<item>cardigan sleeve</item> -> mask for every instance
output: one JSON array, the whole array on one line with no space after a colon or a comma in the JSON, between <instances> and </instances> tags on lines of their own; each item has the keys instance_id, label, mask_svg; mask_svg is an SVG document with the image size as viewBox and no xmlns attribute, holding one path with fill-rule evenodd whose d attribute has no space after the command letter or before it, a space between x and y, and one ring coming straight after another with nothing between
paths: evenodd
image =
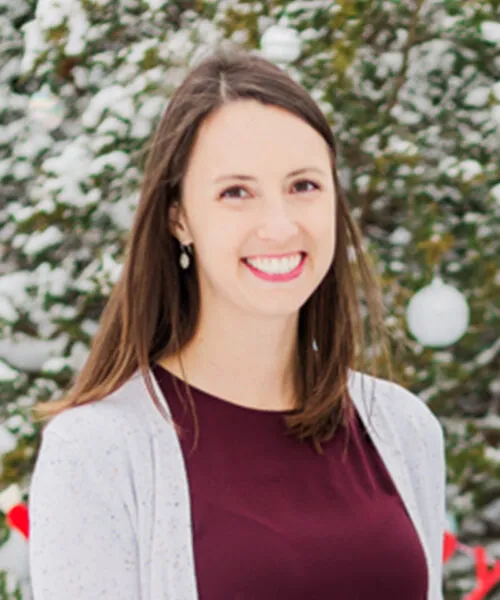
<instances>
[{"instance_id":1,"label":"cardigan sleeve","mask_svg":"<svg viewBox=\"0 0 500 600\"><path fill-rule=\"evenodd\" d=\"M442 426L436 418L437 428L435 446L435 454L433 458L435 467L435 479L436 485L435 490L436 524L434 530L436 534L432 547L437 573L436 572L437 587L435 600L443 600L443 565L444 535L447 528L446 505L446 485L447 481L446 460L446 447L444 431Z\"/></svg>"},{"instance_id":2,"label":"cardigan sleeve","mask_svg":"<svg viewBox=\"0 0 500 600\"><path fill-rule=\"evenodd\" d=\"M123 452L116 443L110 442L109 430L99 437L89 435L88 431L69 439L55 431L50 425L45 429L30 485L28 505L30 521L29 546L30 571L33 600L93 600L97 598L112 598L116 600L136 600L141 597L139 580L137 546L130 503L124 493Z\"/></svg>"},{"instance_id":3,"label":"cardigan sleeve","mask_svg":"<svg viewBox=\"0 0 500 600\"><path fill-rule=\"evenodd\" d=\"M419 424L415 434L415 439L409 440L414 456L418 458L419 467L414 473L414 484L417 497L429 546L431 565L431 575L428 600L444 600L443 560L444 540L444 534L447 526L446 513L446 453L445 432L439 419L418 396L415 396L414 408L421 417L415 420Z\"/></svg>"}]
</instances>

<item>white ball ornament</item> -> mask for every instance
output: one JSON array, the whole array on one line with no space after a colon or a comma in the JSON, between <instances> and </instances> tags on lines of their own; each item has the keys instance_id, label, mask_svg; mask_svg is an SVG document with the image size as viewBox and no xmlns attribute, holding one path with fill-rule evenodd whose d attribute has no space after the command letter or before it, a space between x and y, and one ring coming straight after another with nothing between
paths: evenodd
<instances>
[{"instance_id":1,"label":"white ball ornament","mask_svg":"<svg viewBox=\"0 0 500 600\"><path fill-rule=\"evenodd\" d=\"M301 41L298 32L294 29L280 25L273 25L265 31L261 39L261 50L265 58L275 63L282 64L290 63L294 61L300 56L301 50Z\"/></svg>"},{"instance_id":2,"label":"white ball ornament","mask_svg":"<svg viewBox=\"0 0 500 600\"><path fill-rule=\"evenodd\" d=\"M60 126L64 119L64 107L61 101L50 90L49 85L44 85L40 90L31 96L29 103L29 112L31 120L45 129L49 131L56 129Z\"/></svg>"},{"instance_id":3,"label":"white ball ornament","mask_svg":"<svg viewBox=\"0 0 500 600\"><path fill-rule=\"evenodd\" d=\"M406 315L408 327L413 336L423 345L429 347L445 347L456 343L465 333L469 325L470 311L467 301L463 294L451 285L445 284L441 278L436 276L429 285L423 288L412 297L408 305Z\"/></svg>"}]
</instances>

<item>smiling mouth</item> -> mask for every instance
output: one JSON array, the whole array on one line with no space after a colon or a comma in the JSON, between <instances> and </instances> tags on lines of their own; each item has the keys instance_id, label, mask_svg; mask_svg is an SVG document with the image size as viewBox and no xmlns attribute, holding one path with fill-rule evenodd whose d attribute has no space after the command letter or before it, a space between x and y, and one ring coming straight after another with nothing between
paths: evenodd
<instances>
[{"instance_id":1,"label":"smiling mouth","mask_svg":"<svg viewBox=\"0 0 500 600\"><path fill-rule=\"evenodd\" d=\"M245 258L241 260L253 273L263 279L273 281L284 281L296 278L301 274L307 256L305 252L297 252L280 258L276 257Z\"/></svg>"}]
</instances>

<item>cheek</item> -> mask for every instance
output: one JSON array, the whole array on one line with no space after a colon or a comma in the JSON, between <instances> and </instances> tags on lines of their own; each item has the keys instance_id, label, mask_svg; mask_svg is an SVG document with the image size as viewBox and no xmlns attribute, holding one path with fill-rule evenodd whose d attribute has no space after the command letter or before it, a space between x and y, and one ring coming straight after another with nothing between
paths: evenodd
<instances>
[{"instance_id":1,"label":"cheek","mask_svg":"<svg viewBox=\"0 0 500 600\"><path fill-rule=\"evenodd\" d=\"M336 228L335 217L329 212L314 220L310 232L314 245L314 252L316 259L316 263L320 269L328 270L334 258L336 242Z\"/></svg>"},{"instance_id":2,"label":"cheek","mask_svg":"<svg viewBox=\"0 0 500 600\"><path fill-rule=\"evenodd\" d=\"M222 268L226 269L235 264L239 258L241 253L238 241L235 237L234 231L228 231L224 228L215 227L208 225L200 235L196 236L195 242L199 265L206 271L212 272L217 271L223 274Z\"/></svg>"},{"instance_id":3,"label":"cheek","mask_svg":"<svg viewBox=\"0 0 500 600\"><path fill-rule=\"evenodd\" d=\"M315 211L310 221L310 230L314 237L323 245L329 248L334 244L336 233L336 224L335 217L332 206L329 204L322 210Z\"/></svg>"}]
</instances>

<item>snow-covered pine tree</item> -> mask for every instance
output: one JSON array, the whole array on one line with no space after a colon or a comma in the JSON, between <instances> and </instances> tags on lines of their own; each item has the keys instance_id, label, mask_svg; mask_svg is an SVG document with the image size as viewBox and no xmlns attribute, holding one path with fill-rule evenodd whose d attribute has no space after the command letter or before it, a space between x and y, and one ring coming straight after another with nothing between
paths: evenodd
<instances>
[{"instance_id":1,"label":"snow-covered pine tree","mask_svg":"<svg viewBox=\"0 0 500 600\"><path fill-rule=\"evenodd\" d=\"M222 39L230 39L255 50L265 29L283 18L301 34L302 54L289 69L311 92L330 119L339 144L342 180L380 273L393 345L396 380L418 393L441 418L447 434L449 509L456 513L463 541L489 543L499 534L500 474L498 406L500 395L500 311L498 307L500 280L500 8L496 1L468 2L461 0L298 0L292 1L114 0L0 0L0 419L0 490L14 482L20 484L28 500L30 475L39 442L40 427L31 423L29 409L34 402L58 397L82 364L110 289L119 276L125 241L137 199L146 144L170 96L190 65ZM424 348L406 332L404 310L413 293L429 282L437 267L445 280L465 292L473 315L467 336L451 347L440 350ZM447 598L459 598L457 589L470 587L474 577L470 563L462 570L452 564L446 571ZM0 512L0 545L9 536ZM14 599L13 592L3 591L3 598Z\"/></svg>"}]
</instances>

